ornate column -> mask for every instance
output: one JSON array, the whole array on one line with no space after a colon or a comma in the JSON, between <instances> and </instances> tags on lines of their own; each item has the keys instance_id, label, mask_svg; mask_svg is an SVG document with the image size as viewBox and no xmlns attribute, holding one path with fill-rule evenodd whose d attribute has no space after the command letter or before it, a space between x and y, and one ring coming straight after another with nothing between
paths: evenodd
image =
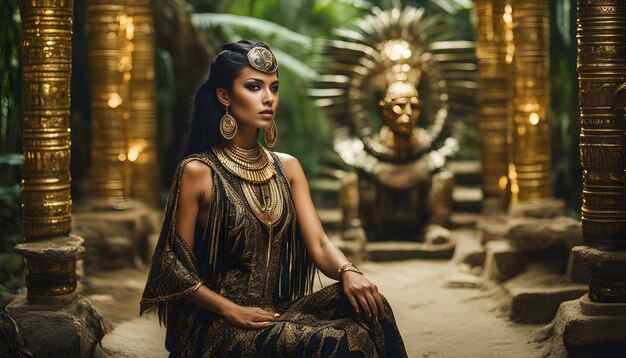
<instances>
[{"instance_id":1,"label":"ornate column","mask_svg":"<svg viewBox=\"0 0 626 358\"><path fill-rule=\"evenodd\" d=\"M129 0L128 10L134 24L132 64L129 99L129 107L130 111L128 159L131 163L132 169L131 183L132 197L154 206L159 204L159 171L157 147L158 125L157 127L156 100L155 56L155 39L153 13L150 0Z\"/></svg>"},{"instance_id":2,"label":"ornate column","mask_svg":"<svg viewBox=\"0 0 626 358\"><path fill-rule=\"evenodd\" d=\"M507 0L476 0L477 28L477 55L479 63L479 89L478 94L480 106L480 120L479 124L482 171L482 190L485 198L495 197L506 200L507 190L508 156L507 130L508 112L511 98L510 94L509 77L510 65L506 62L507 44L504 16Z\"/></svg>"},{"instance_id":3,"label":"ornate column","mask_svg":"<svg viewBox=\"0 0 626 358\"><path fill-rule=\"evenodd\" d=\"M24 134L23 201L23 231L26 242L16 246L15 251L26 258L27 268L27 297L20 295L6 307L7 313L12 316L35 354L43 356L52 351L62 356L76 356L90 352L103 335L100 318L87 300L73 295L77 285L76 262L83 254L83 239L71 234L70 163L70 131L69 127L72 30L72 0L23 0L20 7L23 33L22 53L24 80L23 100L24 116L23 130ZM57 334L52 336L42 327L54 324Z\"/></svg>"},{"instance_id":4,"label":"ornate column","mask_svg":"<svg viewBox=\"0 0 626 358\"><path fill-rule=\"evenodd\" d=\"M511 169L509 176L511 183L511 203L526 203L550 199L552 195L550 177L550 135L548 122L549 106L548 60L549 46L549 5L545 0L514 1L512 9L514 48L512 85L514 90L511 134L512 138Z\"/></svg>"},{"instance_id":5,"label":"ornate column","mask_svg":"<svg viewBox=\"0 0 626 358\"><path fill-rule=\"evenodd\" d=\"M581 126L580 149L583 172L583 195L582 218L584 242L591 247L578 248L579 256L592 266L589 296L595 302L626 302L626 200L624 174L626 163L625 113L626 95L626 3L618 0L579 0L578 18L578 65L580 93Z\"/></svg>"},{"instance_id":6,"label":"ornate column","mask_svg":"<svg viewBox=\"0 0 626 358\"><path fill-rule=\"evenodd\" d=\"M624 174L626 163L625 145L626 95L626 3L622 0L578 0L578 54L579 94L581 123L580 150L583 173L583 190L582 221L583 241L587 246L576 246L573 251L580 261L591 268L591 277L588 294L575 301L563 302L555 319L555 331L565 347L586 356L601 356L617 352L610 344L621 344L620 353L626 341L623 328L626 324L626 200ZM598 351L597 344L601 344L610 352Z\"/></svg>"},{"instance_id":7,"label":"ornate column","mask_svg":"<svg viewBox=\"0 0 626 358\"><path fill-rule=\"evenodd\" d=\"M48 296L70 293L76 288L75 262L82 249L82 239L67 236L71 231L70 166L70 131L69 127L70 105L70 96L72 13L71 0L57 1L36 0L32 1L22 1L21 12L23 31L24 90L23 94L24 116L23 130L24 134L23 201L23 231L27 244L18 246L16 250L27 257L28 265L27 283L29 296L35 295ZM64 237L61 241L55 241L61 246L68 245L67 257L62 260L64 264L48 261L49 255L31 256L31 248L47 244L51 237Z\"/></svg>"},{"instance_id":8,"label":"ornate column","mask_svg":"<svg viewBox=\"0 0 626 358\"><path fill-rule=\"evenodd\" d=\"M626 162L626 142L624 136L625 125L624 109L615 105L618 87L626 81L626 17L624 1L614 0L595 1L583 0L579 2L578 36L578 70L579 74L581 127L580 144L581 163L583 170L583 196L582 217L584 238L587 243L611 249L626 250L626 197L624 193L624 170Z\"/></svg>"},{"instance_id":9,"label":"ornate column","mask_svg":"<svg viewBox=\"0 0 626 358\"><path fill-rule=\"evenodd\" d=\"M127 164L128 124L129 117L128 106L128 84L130 80L131 58L127 36L132 35L130 18L125 15L125 0L93 0L89 2L88 13L89 35L89 59L92 135L91 140L90 197L98 203L107 204L124 201L129 195L129 168Z\"/></svg>"}]
</instances>

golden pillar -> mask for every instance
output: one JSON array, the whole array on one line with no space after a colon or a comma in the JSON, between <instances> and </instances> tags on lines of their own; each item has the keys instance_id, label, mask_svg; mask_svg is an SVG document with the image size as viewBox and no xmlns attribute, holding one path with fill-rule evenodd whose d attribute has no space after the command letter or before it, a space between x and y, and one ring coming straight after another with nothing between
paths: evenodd
<instances>
[{"instance_id":1,"label":"golden pillar","mask_svg":"<svg viewBox=\"0 0 626 358\"><path fill-rule=\"evenodd\" d=\"M493 197L505 199L507 184L508 162L507 123L510 100L510 93L509 76L510 64L506 62L507 46L507 35L511 36L505 30L505 15L506 0L476 0L477 28L477 55L479 63L479 87L480 119L479 124L482 171L482 189L485 197Z\"/></svg>"},{"instance_id":2,"label":"golden pillar","mask_svg":"<svg viewBox=\"0 0 626 358\"><path fill-rule=\"evenodd\" d=\"M106 204L123 201L129 194L129 168L127 164L128 122L129 117L128 104L128 84L130 80L131 57L130 38L132 34L132 21L125 13L125 0L93 0L89 2L88 13L89 35L89 49L88 53L90 78L91 138L90 191L92 198Z\"/></svg>"},{"instance_id":3,"label":"golden pillar","mask_svg":"<svg viewBox=\"0 0 626 358\"><path fill-rule=\"evenodd\" d=\"M158 131L156 117L155 39L153 13L150 0L129 0L128 12L132 18L133 30L133 42L132 63L129 99L130 119L129 128L128 159L131 163L132 171L132 181L131 188L133 197L143 202L156 206L159 202L159 172L157 146Z\"/></svg>"},{"instance_id":4,"label":"golden pillar","mask_svg":"<svg viewBox=\"0 0 626 358\"><path fill-rule=\"evenodd\" d=\"M580 149L583 178L582 230L585 243L593 247L578 248L580 257L592 267L589 296L593 302L626 302L626 201L624 171L626 165L625 114L626 94L626 4L623 0L578 0L578 64L581 126Z\"/></svg>"},{"instance_id":5,"label":"golden pillar","mask_svg":"<svg viewBox=\"0 0 626 358\"><path fill-rule=\"evenodd\" d=\"M511 157L511 165L509 176L511 183L511 203L531 202L550 199L552 195L550 177L550 134L548 122L549 106L549 84L548 80L549 60L549 3L544 0L527 0L523 1L515 1L512 6L513 34L514 52L512 60L512 83L514 94L512 105L511 136L512 140Z\"/></svg>"},{"instance_id":6,"label":"golden pillar","mask_svg":"<svg viewBox=\"0 0 626 358\"><path fill-rule=\"evenodd\" d=\"M24 117L23 131L24 135L23 200L23 231L26 243L15 246L15 251L27 258L27 280L28 296L53 296L71 293L76 289L76 260L84 251L81 238L71 235L70 160L70 90L72 35L72 0L31 0L20 2L23 37L22 50L24 81L23 99Z\"/></svg>"}]
</instances>

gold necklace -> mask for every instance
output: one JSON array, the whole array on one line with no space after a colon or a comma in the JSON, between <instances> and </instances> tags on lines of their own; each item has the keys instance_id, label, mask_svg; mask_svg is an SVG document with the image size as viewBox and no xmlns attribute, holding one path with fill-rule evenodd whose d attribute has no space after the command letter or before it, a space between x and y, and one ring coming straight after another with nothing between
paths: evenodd
<instances>
[{"instance_id":1,"label":"gold necklace","mask_svg":"<svg viewBox=\"0 0 626 358\"><path fill-rule=\"evenodd\" d=\"M271 178L267 183L256 184L246 181L242 181L242 187L244 195L252 210L257 219L267 226L268 232L268 239L265 270L269 270L269 264L271 256L271 252L273 243L273 232L274 224L276 224L282 215L283 209L283 202L281 193L276 182L277 178ZM260 200L255 191L257 187L260 192Z\"/></svg>"},{"instance_id":2,"label":"gold necklace","mask_svg":"<svg viewBox=\"0 0 626 358\"><path fill-rule=\"evenodd\" d=\"M256 183L262 183L266 182L276 174L272 159L268 152L257 143L255 147L251 149L244 149L229 141L225 141L222 145L218 145L214 147L214 151L218 159L225 168L235 175L249 182Z\"/></svg>"},{"instance_id":3,"label":"gold necklace","mask_svg":"<svg viewBox=\"0 0 626 358\"><path fill-rule=\"evenodd\" d=\"M264 224L271 228L281 217L283 209L283 200L281 200L281 194L275 179L271 179L268 182L260 184L256 184L244 181L242 183L242 188L245 196L255 216ZM261 195L256 195L258 190Z\"/></svg>"}]
</instances>

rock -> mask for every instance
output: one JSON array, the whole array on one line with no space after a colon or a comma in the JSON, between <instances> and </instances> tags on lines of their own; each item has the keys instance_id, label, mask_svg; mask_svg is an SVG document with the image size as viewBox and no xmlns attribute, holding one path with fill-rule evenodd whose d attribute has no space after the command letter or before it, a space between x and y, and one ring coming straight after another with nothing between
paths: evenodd
<instances>
[{"instance_id":1,"label":"rock","mask_svg":"<svg viewBox=\"0 0 626 358\"><path fill-rule=\"evenodd\" d=\"M439 245L447 244L450 240L450 231L442 226L431 224L426 227L425 230L424 242L428 244Z\"/></svg>"},{"instance_id":2,"label":"rock","mask_svg":"<svg viewBox=\"0 0 626 358\"><path fill-rule=\"evenodd\" d=\"M509 215L512 217L519 217L542 218L544 219L548 218L552 218L564 215L565 207L565 202L561 200L543 200L539 202L527 203L519 203L512 205L509 209Z\"/></svg>"},{"instance_id":3,"label":"rock","mask_svg":"<svg viewBox=\"0 0 626 358\"><path fill-rule=\"evenodd\" d=\"M494 240L500 240L504 239L508 231L508 227L507 223L508 217L504 215L495 215L491 216L482 217L477 223L477 228L481 238L481 242L484 243Z\"/></svg>"},{"instance_id":4,"label":"rock","mask_svg":"<svg viewBox=\"0 0 626 358\"><path fill-rule=\"evenodd\" d=\"M79 296L69 299L64 299L33 301L26 299L26 294L21 294L6 307L6 311L16 323L28 349L32 351L35 356L46 357L87 357L92 356L96 344L101 341L105 332L102 319L93 307L87 298Z\"/></svg>"},{"instance_id":5,"label":"rock","mask_svg":"<svg viewBox=\"0 0 626 358\"><path fill-rule=\"evenodd\" d=\"M526 263L526 260L522 252L514 248L505 240L489 241L486 245L485 263L483 273L485 279L501 282L508 280L523 271Z\"/></svg>"},{"instance_id":6,"label":"rock","mask_svg":"<svg viewBox=\"0 0 626 358\"><path fill-rule=\"evenodd\" d=\"M543 250L556 245L563 245L569 248L573 247L582 243L582 232L581 223L577 220L567 217L558 217L551 219L523 218L512 218L508 224L508 231L505 237L510 241L512 246L518 249L526 251L537 250Z\"/></svg>"}]
</instances>

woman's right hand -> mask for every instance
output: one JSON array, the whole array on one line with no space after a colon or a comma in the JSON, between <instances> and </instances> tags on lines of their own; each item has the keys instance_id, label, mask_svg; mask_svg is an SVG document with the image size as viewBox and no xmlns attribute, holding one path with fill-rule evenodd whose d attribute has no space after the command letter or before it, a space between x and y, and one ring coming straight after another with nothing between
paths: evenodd
<instances>
[{"instance_id":1,"label":"woman's right hand","mask_svg":"<svg viewBox=\"0 0 626 358\"><path fill-rule=\"evenodd\" d=\"M256 307L249 307L237 305L235 304L224 311L222 317L229 323L239 328L248 329L261 329L270 326L279 315L279 314L270 312Z\"/></svg>"}]
</instances>

